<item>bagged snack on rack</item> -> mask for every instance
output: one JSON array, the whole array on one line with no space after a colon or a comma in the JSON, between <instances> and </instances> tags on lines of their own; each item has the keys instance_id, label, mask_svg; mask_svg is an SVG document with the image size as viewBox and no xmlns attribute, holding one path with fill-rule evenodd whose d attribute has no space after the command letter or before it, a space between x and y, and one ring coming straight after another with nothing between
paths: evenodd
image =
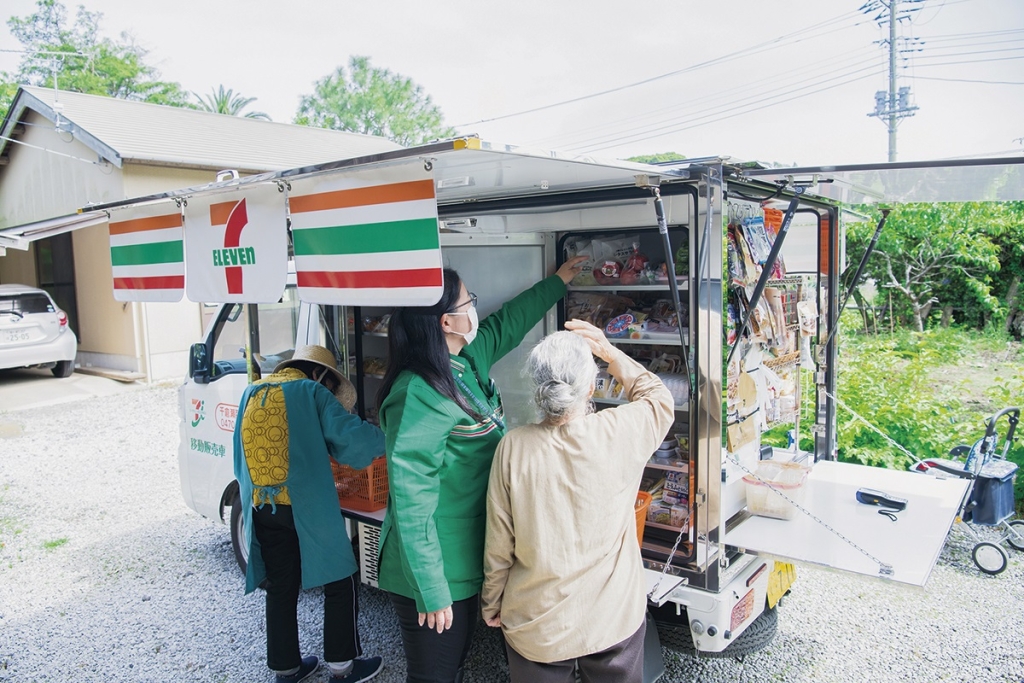
<instances>
[{"instance_id":1,"label":"bagged snack on rack","mask_svg":"<svg viewBox=\"0 0 1024 683\"><path fill-rule=\"evenodd\" d=\"M582 255L586 255L591 258L581 264L581 270L573 279L569 284L572 286L593 286L597 284L592 272L594 267L595 260L591 240L582 238L576 238L568 241L565 246L566 260Z\"/></svg>"},{"instance_id":2,"label":"bagged snack on rack","mask_svg":"<svg viewBox=\"0 0 1024 683\"><path fill-rule=\"evenodd\" d=\"M633 251L633 243L632 239L623 235L615 235L607 237L601 236L593 237L591 241L592 250L595 262L610 260L616 261L622 264L629 258Z\"/></svg>"},{"instance_id":3,"label":"bagged snack on rack","mask_svg":"<svg viewBox=\"0 0 1024 683\"><path fill-rule=\"evenodd\" d=\"M602 310L606 308L609 297L603 294L574 292L567 298L566 309L567 319L578 319L596 325L596 321L599 317Z\"/></svg>"},{"instance_id":4,"label":"bagged snack on rack","mask_svg":"<svg viewBox=\"0 0 1024 683\"><path fill-rule=\"evenodd\" d=\"M755 261L760 265L764 264L767 260L772 248L772 242L769 238L765 228L764 221L761 216L743 218L742 226L742 234L745 238L750 250L751 255Z\"/></svg>"},{"instance_id":5,"label":"bagged snack on rack","mask_svg":"<svg viewBox=\"0 0 1024 683\"><path fill-rule=\"evenodd\" d=\"M648 257L643 254L639 251L639 243L633 242L633 251L626 261L620 277L620 283L625 286L632 286L639 283L640 276L649 261Z\"/></svg>"}]
</instances>

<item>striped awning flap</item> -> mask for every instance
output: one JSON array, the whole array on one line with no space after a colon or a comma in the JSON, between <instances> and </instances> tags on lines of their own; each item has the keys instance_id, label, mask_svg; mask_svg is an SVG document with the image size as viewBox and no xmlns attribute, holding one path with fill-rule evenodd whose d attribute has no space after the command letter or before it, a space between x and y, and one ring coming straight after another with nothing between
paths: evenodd
<instances>
[{"instance_id":1,"label":"striped awning flap","mask_svg":"<svg viewBox=\"0 0 1024 683\"><path fill-rule=\"evenodd\" d=\"M183 295L185 281L182 212L174 201L134 206L111 213L109 229L114 298L118 301L150 301L179 302Z\"/></svg>"},{"instance_id":2,"label":"striped awning flap","mask_svg":"<svg viewBox=\"0 0 1024 683\"><path fill-rule=\"evenodd\" d=\"M370 173L352 172L292 181L289 204L299 298L307 302L325 304L378 306L420 306L436 304L442 293L442 262L434 181L419 159L375 169Z\"/></svg>"}]
</instances>

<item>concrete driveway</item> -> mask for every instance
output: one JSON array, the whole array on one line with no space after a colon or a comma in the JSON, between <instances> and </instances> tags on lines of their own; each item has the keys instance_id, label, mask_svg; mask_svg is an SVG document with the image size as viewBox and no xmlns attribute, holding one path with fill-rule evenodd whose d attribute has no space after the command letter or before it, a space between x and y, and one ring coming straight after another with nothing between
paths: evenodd
<instances>
[{"instance_id":1,"label":"concrete driveway","mask_svg":"<svg viewBox=\"0 0 1024 683\"><path fill-rule=\"evenodd\" d=\"M144 384L137 382L124 383L102 377L82 374L77 372L66 378L55 378L48 369L15 369L11 370L0 370L0 414L75 401L100 396L104 396L144 388Z\"/></svg>"}]
</instances>

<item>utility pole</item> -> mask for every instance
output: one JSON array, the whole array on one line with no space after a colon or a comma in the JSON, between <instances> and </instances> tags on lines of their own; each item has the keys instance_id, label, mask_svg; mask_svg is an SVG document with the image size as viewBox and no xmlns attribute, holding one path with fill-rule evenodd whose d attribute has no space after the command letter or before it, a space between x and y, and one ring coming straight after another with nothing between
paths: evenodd
<instances>
[{"instance_id":1,"label":"utility pole","mask_svg":"<svg viewBox=\"0 0 1024 683\"><path fill-rule=\"evenodd\" d=\"M867 115L877 117L887 125L888 137L888 162L897 161L897 126L902 119L914 115L918 107L910 104L910 86L898 87L897 78L897 53L904 54L921 50L914 47L898 48L898 40L914 42L914 38L904 39L897 36L897 22L910 19L912 14L920 9L920 4L925 0L869 0L859 9L864 13L878 12L874 18L879 26L888 24L888 40L878 41L888 47L888 91L876 91L875 96L875 110ZM900 9L901 1L906 9Z\"/></svg>"}]
</instances>

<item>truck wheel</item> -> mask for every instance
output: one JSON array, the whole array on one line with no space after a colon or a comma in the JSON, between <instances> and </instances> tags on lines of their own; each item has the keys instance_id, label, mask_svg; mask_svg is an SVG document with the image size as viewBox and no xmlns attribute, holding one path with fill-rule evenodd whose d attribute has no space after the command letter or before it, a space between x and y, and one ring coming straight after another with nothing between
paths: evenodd
<instances>
[{"instance_id":1,"label":"truck wheel","mask_svg":"<svg viewBox=\"0 0 1024 683\"><path fill-rule=\"evenodd\" d=\"M232 498L231 505L230 524L232 545L236 560L243 574L247 572L247 567L249 551L242 513L242 507L239 494L236 490Z\"/></svg>"},{"instance_id":2,"label":"truck wheel","mask_svg":"<svg viewBox=\"0 0 1024 683\"><path fill-rule=\"evenodd\" d=\"M774 638L777 630L778 616L776 608L766 608L730 645L720 652L696 652L689 628L657 621L660 642L664 646L692 656L712 658L739 658L762 649L768 645Z\"/></svg>"},{"instance_id":3,"label":"truck wheel","mask_svg":"<svg viewBox=\"0 0 1024 683\"><path fill-rule=\"evenodd\" d=\"M60 378L65 378L70 377L74 370L74 360L69 360L67 361L58 361L51 371L54 376Z\"/></svg>"}]
</instances>

